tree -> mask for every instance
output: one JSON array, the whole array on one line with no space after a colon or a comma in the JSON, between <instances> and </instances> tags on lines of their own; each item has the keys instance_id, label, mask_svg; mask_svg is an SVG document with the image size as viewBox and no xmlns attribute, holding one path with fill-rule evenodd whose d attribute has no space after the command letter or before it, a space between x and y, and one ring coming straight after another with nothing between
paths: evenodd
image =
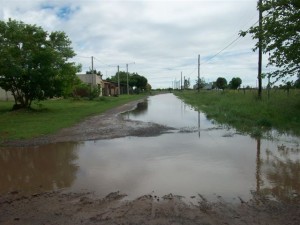
<instances>
[{"instance_id":1,"label":"tree","mask_svg":"<svg viewBox=\"0 0 300 225\"><path fill-rule=\"evenodd\" d=\"M240 32L241 37L251 33L253 39L259 39L260 36L263 53L269 53L269 66L275 66L279 68L269 74L277 80L290 76L296 75L300 73L300 34L299 36L300 28L300 0L262 0L262 5L258 4L257 8L263 12L262 25L261 30L259 26L253 26L247 31ZM259 45L259 41L255 46L254 50L258 49Z\"/></svg>"},{"instance_id":2,"label":"tree","mask_svg":"<svg viewBox=\"0 0 300 225\"><path fill-rule=\"evenodd\" d=\"M113 77L107 79L108 81L118 83L118 76L120 80L120 84L124 84L123 85L127 84L127 73L123 71L118 71L120 72L117 72L115 76L111 76Z\"/></svg>"},{"instance_id":3,"label":"tree","mask_svg":"<svg viewBox=\"0 0 300 225\"><path fill-rule=\"evenodd\" d=\"M15 100L15 104L14 108L29 108L33 100L43 100L50 97L59 97L71 90L70 85L76 81L76 73L81 68L68 60L76 55L70 46L71 42L64 32L54 32L48 33L41 28L35 25L24 24L23 22L9 19L8 23L0 20L0 87L7 91L11 92Z\"/></svg>"},{"instance_id":4,"label":"tree","mask_svg":"<svg viewBox=\"0 0 300 225\"><path fill-rule=\"evenodd\" d=\"M146 88L146 89L149 93L152 89L152 86L151 85L147 83Z\"/></svg>"},{"instance_id":5,"label":"tree","mask_svg":"<svg viewBox=\"0 0 300 225\"><path fill-rule=\"evenodd\" d=\"M195 86L197 90L200 89L204 88L206 83L204 79L205 78L201 78L198 80L197 78ZM198 83L199 81L199 85Z\"/></svg>"},{"instance_id":6,"label":"tree","mask_svg":"<svg viewBox=\"0 0 300 225\"><path fill-rule=\"evenodd\" d=\"M129 78L129 84L131 87L135 87L140 90L145 90L147 87L148 80L143 76L140 75L136 73L133 73Z\"/></svg>"},{"instance_id":7,"label":"tree","mask_svg":"<svg viewBox=\"0 0 300 225\"><path fill-rule=\"evenodd\" d=\"M227 80L226 79L222 77L218 77L216 81L216 87L223 90L226 88L227 84Z\"/></svg>"},{"instance_id":8,"label":"tree","mask_svg":"<svg viewBox=\"0 0 300 225\"><path fill-rule=\"evenodd\" d=\"M86 71L86 74L95 74L101 77L104 75L100 72L102 71L92 70L88 70L90 71Z\"/></svg>"},{"instance_id":9,"label":"tree","mask_svg":"<svg viewBox=\"0 0 300 225\"><path fill-rule=\"evenodd\" d=\"M188 89L190 86L190 79L188 78L189 79L184 79L184 89Z\"/></svg>"},{"instance_id":10,"label":"tree","mask_svg":"<svg viewBox=\"0 0 300 225\"><path fill-rule=\"evenodd\" d=\"M300 74L298 74L298 79L295 81L294 86L296 88L300 89Z\"/></svg>"},{"instance_id":11,"label":"tree","mask_svg":"<svg viewBox=\"0 0 300 225\"><path fill-rule=\"evenodd\" d=\"M229 82L229 86L231 89L235 89L235 90L239 88L242 83L242 81L239 77L236 77L232 78L233 79Z\"/></svg>"},{"instance_id":12,"label":"tree","mask_svg":"<svg viewBox=\"0 0 300 225\"><path fill-rule=\"evenodd\" d=\"M146 78L136 73L135 73L130 74L129 72L128 76L129 76L128 80L129 79L128 83L131 88L135 87L139 90L137 91L146 90L147 88L147 86L148 82ZM118 82L118 78L119 76L120 84L123 85L127 85L127 73L123 71L120 71L110 78L106 79L108 81L117 83Z\"/></svg>"}]
</instances>

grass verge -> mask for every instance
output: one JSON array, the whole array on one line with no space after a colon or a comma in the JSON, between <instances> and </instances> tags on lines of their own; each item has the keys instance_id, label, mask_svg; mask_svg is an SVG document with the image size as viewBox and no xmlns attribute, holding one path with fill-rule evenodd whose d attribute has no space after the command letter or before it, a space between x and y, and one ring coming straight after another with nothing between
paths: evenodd
<instances>
[{"instance_id":1,"label":"grass verge","mask_svg":"<svg viewBox=\"0 0 300 225\"><path fill-rule=\"evenodd\" d=\"M47 134L53 133L63 128L71 126L89 116L90 116L105 112L107 110L126 103L132 101L145 97L145 95L122 95L118 97L102 97L93 101L85 100L62 99L56 100L49 100L32 104L32 110L25 110L11 111L13 102L0 101L0 145L4 141L8 141L22 139L27 139Z\"/></svg>"},{"instance_id":2,"label":"grass verge","mask_svg":"<svg viewBox=\"0 0 300 225\"><path fill-rule=\"evenodd\" d=\"M300 90L291 90L289 94L281 90L272 90L270 94L270 98L268 98L267 92L263 92L262 100L257 100L257 91L231 91L227 90L223 91L202 91L198 92L192 91L175 92L175 94L187 103L201 110L206 114L208 119L212 119L221 124L226 124L235 128L239 131L249 133L253 136L260 136L267 130L274 128L280 132L289 133L300 136Z\"/></svg>"}]
</instances>

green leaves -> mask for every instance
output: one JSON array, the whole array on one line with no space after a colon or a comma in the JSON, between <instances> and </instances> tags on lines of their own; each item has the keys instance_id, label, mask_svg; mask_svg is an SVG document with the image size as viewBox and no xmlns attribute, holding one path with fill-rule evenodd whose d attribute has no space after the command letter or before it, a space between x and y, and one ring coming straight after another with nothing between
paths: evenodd
<instances>
[{"instance_id":1,"label":"green leaves","mask_svg":"<svg viewBox=\"0 0 300 225\"><path fill-rule=\"evenodd\" d=\"M229 87L232 89L238 89L242 83L242 80L238 77L233 77L231 81L229 83Z\"/></svg>"},{"instance_id":2,"label":"green leaves","mask_svg":"<svg viewBox=\"0 0 300 225\"><path fill-rule=\"evenodd\" d=\"M15 103L21 105L21 107L30 107L32 100L43 100L50 97L61 96L69 84L76 79L76 74L78 67L73 63L68 62L69 59L76 55L71 47L71 42L64 32L53 32L49 34L40 27L35 25L25 24L21 21L9 20L8 22L0 21L0 75L0 87L11 92L15 98Z\"/></svg>"},{"instance_id":3,"label":"green leaves","mask_svg":"<svg viewBox=\"0 0 300 225\"><path fill-rule=\"evenodd\" d=\"M241 31L239 35L244 36L247 34L251 34L254 39L258 39L260 35L262 38L262 47L264 53L269 53L269 65L277 67L277 70L268 75L276 78L278 80L285 77L292 76L300 73L300 4L298 0L263 0L262 5L258 5L258 9L263 10L262 29L259 29L259 26L253 26L247 31ZM254 50L258 48L258 42Z\"/></svg>"},{"instance_id":4,"label":"green leaves","mask_svg":"<svg viewBox=\"0 0 300 225\"><path fill-rule=\"evenodd\" d=\"M216 84L217 88L224 90L226 88L227 84L227 80L226 79L222 77L218 77L216 81Z\"/></svg>"},{"instance_id":5,"label":"green leaves","mask_svg":"<svg viewBox=\"0 0 300 225\"><path fill-rule=\"evenodd\" d=\"M146 89L148 81L145 77L140 75L136 73L129 73L128 76L128 82L130 87L135 87L139 89ZM120 84L126 85L127 83L127 73L123 71L119 71L121 72L116 73L116 75L111 77L111 78L106 80L111 81L117 83L118 81L118 76L120 80Z\"/></svg>"}]
</instances>

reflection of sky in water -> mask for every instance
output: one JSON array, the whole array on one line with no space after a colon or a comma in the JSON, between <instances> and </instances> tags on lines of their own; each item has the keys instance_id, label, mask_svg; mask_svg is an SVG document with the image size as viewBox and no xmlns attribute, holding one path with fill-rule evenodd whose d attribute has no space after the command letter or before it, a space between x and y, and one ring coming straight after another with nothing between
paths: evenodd
<instances>
[{"instance_id":1,"label":"reflection of sky in water","mask_svg":"<svg viewBox=\"0 0 300 225\"><path fill-rule=\"evenodd\" d=\"M172 94L165 94L163 95L158 95L148 98L148 105L147 109L141 112L137 113L129 113L124 117L127 118L129 114L129 119L149 122L153 122L168 126L177 128L194 127L198 127L198 113L192 108L188 105L183 102ZM204 114L200 112L200 123L201 129L211 128L213 126L209 120L207 120Z\"/></svg>"},{"instance_id":2,"label":"reflection of sky in water","mask_svg":"<svg viewBox=\"0 0 300 225\"><path fill-rule=\"evenodd\" d=\"M95 190L102 195L118 190L128 194L132 198L154 191L159 196L170 193L181 195L188 197L200 193L211 199L215 199L219 195L231 202L238 197L248 200L251 196L251 191L257 191L257 180L266 179L264 175L257 159L257 143L260 143L260 152L259 157L266 158L266 149L276 153L279 143L266 140L258 141L248 136L234 134L234 130L218 129L207 129L215 127L201 112L200 119L201 132L199 137L198 132L186 133L172 133L154 137L130 137L92 142L86 142L80 147L85 150L80 151L78 161L81 171L77 181L73 187L77 189L83 188ZM150 97L146 103L133 112L126 114L124 118L162 124L180 129L188 127L193 128L198 128L198 113L180 100L171 94ZM261 181L258 188L263 188ZM294 143L284 143L290 145ZM258 168L260 173L256 173Z\"/></svg>"},{"instance_id":3,"label":"reflection of sky in water","mask_svg":"<svg viewBox=\"0 0 300 225\"><path fill-rule=\"evenodd\" d=\"M239 201L237 197L248 200L252 197L251 192L261 192L282 200L288 201L291 196L300 195L300 173L299 138L295 137L281 136L278 141L264 140L257 140L245 135L234 134L233 130L219 129L206 129L215 127L201 114L200 124L201 128L200 138L198 132L183 133L177 132L169 133L154 137L128 137L109 140L88 141L75 144L61 143L33 148L24 148L8 150L0 150L0 191L4 193L16 189L30 189L34 192L42 186L44 190L50 190L54 184L59 184L59 188L69 188L74 191L88 190L104 196L113 191L120 191L129 195L129 199L154 192L158 197L170 193L185 196L187 200L200 193L210 200L215 200L219 194L227 201ZM141 107L145 110L128 115L132 119L155 122L178 128L193 127L198 128L198 113L186 106L172 94L149 97L148 105ZM30 177L30 183L26 182Z\"/></svg>"},{"instance_id":4,"label":"reflection of sky in water","mask_svg":"<svg viewBox=\"0 0 300 225\"><path fill-rule=\"evenodd\" d=\"M210 130L202 133L200 140L196 133L178 133L166 134L156 137L131 137L82 143L78 162L80 169L77 180L73 186L74 190L86 189L95 191L103 196L110 192L119 190L129 195L129 199L153 192L160 196L171 193L185 196L189 201L189 197L200 193L211 200L215 200L218 194L228 201L236 201L238 196L247 201L251 196L251 191L256 191L258 179L267 179L263 171L257 179L257 141L247 136L236 135L230 138L222 136L227 132L223 130ZM275 154L277 149L277 143L266 141L261 141L261 159L266 159L266 149L271 149ZM264 185L260 185L262 190Z\"/></svg>"},{"instance_id":5,"label":"reflection of sky in water","mask_svg":"<svg viewBox=\"0 0 300 225\"><path fill-rule=\"evenodd\" d=\"M221 133L218 131L213 131L209 134L207 131L199 140L197 136L190 134L166 134L158 137L140 138L135 137L84 143L82 147L85 151L80 151L78 161L81 173L78 182L75 186L95 189L105 193L118 190L127 193L130 197L134 197L155 191L156 194L161 195L172 193L187 196L195 195L199 193L209 196L215 193L229 198L240 196L245 198L249 198L249 188L254 188L255 182L255 150L256 142L246 137L241 136L235 139L243 143L247 146L243 148L237 148L234 142L229 142L228 138L220 137ZM217 137L212 139L211 134Z\"/></svg>"}]
</instances>

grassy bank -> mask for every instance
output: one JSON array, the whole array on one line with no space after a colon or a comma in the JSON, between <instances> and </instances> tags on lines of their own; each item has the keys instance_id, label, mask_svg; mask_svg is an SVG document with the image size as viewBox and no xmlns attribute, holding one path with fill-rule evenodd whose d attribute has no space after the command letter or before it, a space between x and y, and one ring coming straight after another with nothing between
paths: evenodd
<instances>
[{"instance_id":1,"label":"grassy bank","mask_svg":"<svg viewBox=\"0 0 300 225\"><path fill-rule=\"evenodd\" d=\"M181 98L187 103L205 112L208 118L217 121L218 123L225 124L235 127L238 131L250 133L254 136L260 136L263 131L273 128L283 132L292 133L299 136L300 134L300 90L291 90L289 94L281 90L271 90L269 99L266 91L265 93L264 91L262 100L257 100L257 91L246 91L245 93L242 91L232 91L226 90L224 91L200 91L199 93L195 91L191 91L175 92L175 94Z\"/></svg>"},{"instance_id":2,"label":"grassy bank","mask_svg":"<svg viewBox=\"0 0 300 225\"><path fill-rule=\"evenodd\" d=\"M103 97L93 101L85 100L74 100L70 99L50 100L45 101L32 105L33 110L28 110L10 111L14 102L8 102L0 101L0 144L5 140L9 140L26 139L46 134L53 133L59 130L59 129L71 126L89 116L101 113L112 108L126 103L135 100L145 97L145 95L122 95L118 97Z\"/></svg>"}]
</instances>

